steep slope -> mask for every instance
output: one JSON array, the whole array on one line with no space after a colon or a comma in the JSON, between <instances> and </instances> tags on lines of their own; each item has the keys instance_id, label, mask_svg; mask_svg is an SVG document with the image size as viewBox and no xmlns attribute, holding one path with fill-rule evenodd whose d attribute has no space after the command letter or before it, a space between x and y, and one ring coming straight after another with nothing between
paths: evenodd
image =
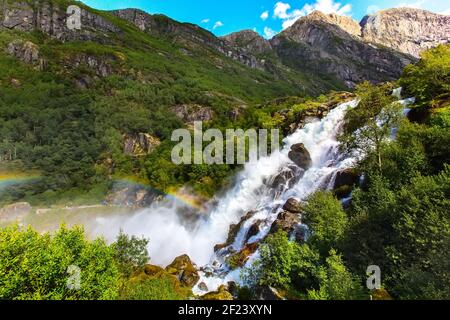
<instances>
[{"instance_id":1,"label":"steep slope","mask_svg":"<svg viewBox=\"0 0 450 320\"><path fill-rule=\"evenodd\" d=\"M156 16L152 29L142 30L113 13L94 10L77 2L60 0L22 1L0 0L0 166L6 161L25 171L38 171L42 176L38 183L23 188L18 187L0 195L0 202L31 198L49 201L63 199L65 191L69 199L85 193L98 201L115 181L125 177L133 177L160 190L193 182L201 192L213 192L234 167L208 169L208 173L191 167L176 167L170 160L170 138L173 130L186 126L195 119L206 119L213 126L220 128L255 126L257 119L249 110L266 100L284 96L296 96L317 95L330 89L339 89L341 84L286 68L278 68L273 72L249 67L217 49L224 42L198 27L178 23L166 18ZM68 30L66 23L66 7L73 3L81 6L82 30ZM187 119L178 115L177 110L195 111ZM167 26L173 26L176 30L168 31Z\"/></svg>"},{"instance_id":2,"label":"steep slope","mask_svg":"<svg viewBox=\"0 0 450 320\"><path fill-rule=\"evenodd\" d=\"M418 57L422 51L436 46L442 43L449 43L450 39L450 16L441 15L420 9L406 8L394 8L380 11L372 15L365 16L361 22L362 34L365 41L381 44L407 54Z\"/></svg>"},{"instance_id":3,"label":"steep slope","mask_svg":"<svg viewBox=\"0 0 450 320\"><path fill-rule=\"evenodd\" d=\"M337 21L320 12L316 11L298 20L295 24L272 39L271 43L283 63L296 69L303 70L309 70L314 73L324 76L333 75L345 82L350 88L360 81L367 80L377 82L396 79L400 74L404 66L412 62L414 58L383 47L376 46L366 43L359 37L348 32L342 28L357 32L354 24L343 25L341 21Z\"/></svg>"},{"instance_id":4,"label":"steep slope","mask_svg":"<svg viewBox=\"0 0 450 320\"><path fill-rule=\"evenodd\" d=\"M181 23L162 15L151 15L141 10L135 9L126 9L122 10L111 11L111 13L120 18L124 19L138 27L142 31L158 36L168 37L178 44L182 44L193 50L207 47L215 50L252 68L264 69L263 62L262 62L250 54L245 52L239 48L234 48L230 46L226 42L221 39L216 37L208 31L196 25L188 23Z\"/></svg>"},{"instance_id":5,"label":"steep slope","mask_svg":"<svg viewBox=\"0 0 450 320\"><path fill-rule=\"evenodd\" d=\"M270 42L259 35L259 34L252 30L245 30L236 32L223 37L222 38L234 47L243 49L247 52L258 54L266 53L272 49Z\"/></svg>"}]
</instances>

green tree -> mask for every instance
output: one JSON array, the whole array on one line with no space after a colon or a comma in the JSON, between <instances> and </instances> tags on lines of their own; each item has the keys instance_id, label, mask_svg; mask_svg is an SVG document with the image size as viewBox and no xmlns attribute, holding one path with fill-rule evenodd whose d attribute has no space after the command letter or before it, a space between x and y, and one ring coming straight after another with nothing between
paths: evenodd
<instances>
[{"instance_id":1,"label":"green tree","mask_svg":"<svg viewBox=\"0 0 450 320\"><path fill-rule=\"evenodd\" d=\"M116 299L118 294L118 283L119 275L114 258L114 252L101 238L89 243L85 238L83 229L79 228L69 229L63 227L53 235L47 234L42 235L30 229L22 231L16 226L0 229L0 299L10 299L83 300ZM78 275L68 273L70 265L80 271L79 288L72 288L67 284L71 283L71 277Z\"/></svg>"},{"instance_id":2,"label":"green tree","mask_svg":"<svg viewBox=\"0 0 450 320\"><path fill-rule=\"evenodd\" d=\"M395 102L395 98L389 94L389 87L380 85L376 87L368 82L364 82L357 87L357 94L360 101L357 107L347 112L345 119L345 128L344 133L340 138L344 149L348 152L354 150L367 154L374 150L376 155L379 169L382 173L382 145L386 139L390 136L393 128L400 123L402 106Z\"/></svg>"},{"instance_id":3,"label":"green tree","mask_svg":"<svg viewBox=\"0 0 450 320\"><path fill-rule=\"evenodd\" d=\"M307 200L307 204L304 209L304 216L303 221L311 230L312 234L308 242L314 245L318 248L322 255L326 255L332 247L334 247L340 243L346 230L348 223L348 218L342 207L341 203L329 192L319 191L310 196Z\"/></svg>"},{"instance_id":4,"label":"green tree","mask_svg":"<svg viewBox=\"0 0 450 320\"><path fill-rule=\"evenodd\" d=\"M147 248L149 240L144 238L138 238L134 236L129 236L123 233L122 229L117 238L116 242L112 244L112 248L115 254L115 259L118 265L119 270L123 277L127 278L135 271L143 269L150 259Z\"/></svg>"},{"instance_id":5,"label":"green tree","mask_svg":"<svg viewBox=\"0 0 450 320\"><path fill-rule=\"evenodd\" d=\"M308 298L312 300L352 300L367 299L367 293L366 295L358 279L348 271L344 264L340 255L333 249L329 252L329 257L326 258L326 265L318 268L316 275L319 280L319 289L308 290Z\"/></svg>"},{"instance_id":6,"label":"green tree","mask_svg":"<svg viewBox=\"0 0 450 320\"><path fill-rule=\"evenodd\" d=\"M405 67L403 74L399 81L400 85L403 86L408 93L416 98L419 106L427 106L431 107L434 105L434 101L438 101L444 99L449 99L450 85L450 45L441 45L437 47L426 51L421 54L421 58L419 62L415 64L411 64Z\"/></svg>"}]
</instances>

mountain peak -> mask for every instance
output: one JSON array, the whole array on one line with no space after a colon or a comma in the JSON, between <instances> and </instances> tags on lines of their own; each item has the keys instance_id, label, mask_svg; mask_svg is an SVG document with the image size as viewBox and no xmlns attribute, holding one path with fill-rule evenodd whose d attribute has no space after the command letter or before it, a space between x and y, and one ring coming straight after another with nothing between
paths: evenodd
<instances>
[{"instance_id":1,"label":"mountain peak","mask_svg":"<svg viewBox=\"0 0 450 320\"><path fill-rule=\"evenodd\" d=\"M408 8L394 8L379 11L371 15L365 16L360 23L362 28L362 35L365 40L372 43L378 43L419 58L421 52L442 43L449 43L450 35L450 16L442 15L430 12L422 9Z\"/></svg>"},{"instance_id":2,"label":"mountain peak","mask_svg":"<svg viewBox=\"0 0 450 320\"><path fill-rule=\"evenodd\" d=\"M358 22L347 16L342 16L334 13L326 14L320 11L316 10L304 17L299 19L296 23L300 21L300 23L307 21L319 21L335 25L339 27L348 33L354 36L361 36L361 28Z\"/></svg>"},{"instance_id":3,"label":"mountain peak","mask_svg":"<svg viewBox=\"0 0 450 320\"><path fill-rule=\"evenodd\" d=\"M249 29L236 32L232 33L221 38L230 44L235 47L243 48L245 50L249 52L255 53L257 54L265 52L271 49L271 46L269 41L265 39L255 31Z\"/></svg>"}]
</instances>

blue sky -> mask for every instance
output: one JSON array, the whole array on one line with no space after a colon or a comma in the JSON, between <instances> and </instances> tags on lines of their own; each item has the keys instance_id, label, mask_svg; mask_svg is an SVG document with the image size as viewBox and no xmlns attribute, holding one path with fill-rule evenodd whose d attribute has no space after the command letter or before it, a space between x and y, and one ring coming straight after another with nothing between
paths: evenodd
<instances>
[{"instance_id":1,"label":"blue sky","mask_svg":"<svg viewBox=\"0 0 450 320\"><path fill-rule=\"evenodd\" d=\"M327 13L335 12L341 14L350 16L359 21L366 14L380 9L403 6L420 8L439 13L450 14L450 2L446 0L222 0L96 0L83 0L81 1L94 8L107 10L125 8L139 8L150 13L161 13L179 21L195 23L219 36L245 29L252 29L269 39L272 36L291 25L300 17L307 14L313 10L318 9Z\"/></svg>"}]
</instances>

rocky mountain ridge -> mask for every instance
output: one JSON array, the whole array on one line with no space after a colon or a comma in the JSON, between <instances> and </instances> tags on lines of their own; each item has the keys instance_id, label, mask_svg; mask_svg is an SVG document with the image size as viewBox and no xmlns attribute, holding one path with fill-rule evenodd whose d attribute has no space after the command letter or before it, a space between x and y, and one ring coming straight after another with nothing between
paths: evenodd
<instances>
[{"instance_id":1,"label":"rocky mountain ridge","mask_svg":"<svg viewBox=\"0 0 450 320\"><path fill-rule=\"evenodd\" d=\"M397 79L405 65L415 61L422 49L432 47L442 43L448 43L450 36L450 17L416 9L388 9L364 18L359 24L351 18L332 14L327 15L317 11L299 19L295 24L270 40L266 40L252 30L246 30L223 37L217 37L210 32L196 25L188 23L181 23L162 15L152 15L137 9L126 9L107 12L94 10L82 4L81 13L82 30L68 30L66 23L67 15L64 7L58 2L47 0L35 0L32 5L26 1L15 1L3 0L0 4L0 28L29 32L37 30L59 41L92 41L103 44L109 44L121 38L123 31L121 26L113 21L119 17L149 35L167 40L183 47L185 54L210 55L219 54L252 68L270 73L283 79L289 70L313 75L331 82L344 84L348 87L354 87L356 83L365 80L377 82Z\"/></svg>"}]
</instances>

